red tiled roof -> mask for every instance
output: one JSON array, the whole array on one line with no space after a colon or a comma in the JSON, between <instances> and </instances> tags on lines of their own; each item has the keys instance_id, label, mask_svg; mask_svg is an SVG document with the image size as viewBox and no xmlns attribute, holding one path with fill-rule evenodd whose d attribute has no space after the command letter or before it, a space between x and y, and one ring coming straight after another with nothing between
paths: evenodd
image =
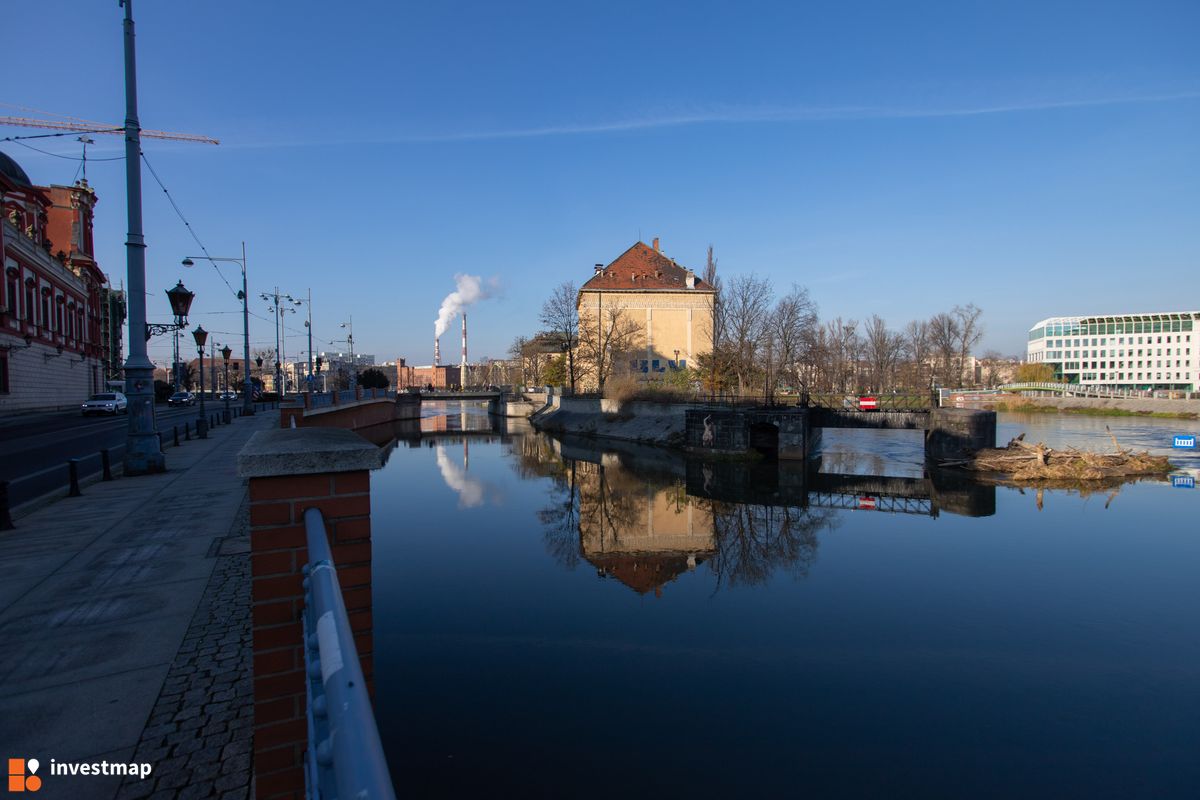
<instances>
[{"instance_id":1,"label":"red tiled roof","mask_svg":"<svg viewBox=\"0 0 1200 800\"><path fill-rule=\"evenodd\" d=\"M693 290L686 287L687 268L679 265L668 257L639 241L583 285L581 291L593 290L688 291L712 292L713 288L696 275Z\"/></svg>"}]
</instances>

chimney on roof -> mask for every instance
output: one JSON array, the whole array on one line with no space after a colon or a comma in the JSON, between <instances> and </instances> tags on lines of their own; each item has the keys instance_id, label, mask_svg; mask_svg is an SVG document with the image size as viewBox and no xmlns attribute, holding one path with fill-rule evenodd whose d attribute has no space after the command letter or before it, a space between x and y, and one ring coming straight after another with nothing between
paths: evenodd
<instances>
[{"instance_id":1,"label":"chimney on roof","mask_svg":"<svg viewBox=\"0 0 1200 800\"><path fill-rule=\"evenodd\" d=\"M660 252L660 241L658 237L653 238L653 248L655 252Z\"/></svg>"},{"instance_id":2,"label":"chimney on roof","mask_svg":"<svg viewBox=\"0 0 1200 800\"><path fill-rule=\"evenodd\" d=\"M695 275L694 270L688 269L686 273L686 277L685 282L686 288L691 289L695 289Z\"/></svg>"},{"instance_id":3,"label":"chimney on roof","mask_svg":"<svg viewBox=\"0 0 1200 800\"><path fill-rule=\"evenodd\" d=\"M594 265L594 274L598 276L602 273L603 269L603 265L598 263Z\"/></svg>"}]
</instances>

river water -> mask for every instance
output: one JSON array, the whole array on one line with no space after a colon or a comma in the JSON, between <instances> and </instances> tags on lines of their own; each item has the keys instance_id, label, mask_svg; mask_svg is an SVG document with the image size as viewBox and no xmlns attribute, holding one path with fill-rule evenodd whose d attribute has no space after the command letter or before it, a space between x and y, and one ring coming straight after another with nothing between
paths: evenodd
<instances>
[{"instance_id":1,"label":"river water","mask_svg":"<svg viewBox=\"0 0 1200 800\"><path fill-rule=\"evenodd\" d=\"M398 443L372 481L375 682L377 718L399 793L420 797L1200 797L1200 491L1152 480L1096 491L1015 489L924 477L919 435L827 431L820 476L787 466L704 465L661 450L557 440L521 430L490 435L485 414L451 405L425 407L424 434ZM1200 473L1200 458L1171 450L1171 435L1197 431L1196 422L1040 415L1000 415L1000 441L1020 432L1054 446L1111 447L1107 424L1121 445L1171 454L1187 476Z\"/></svg>"}]
</instances>

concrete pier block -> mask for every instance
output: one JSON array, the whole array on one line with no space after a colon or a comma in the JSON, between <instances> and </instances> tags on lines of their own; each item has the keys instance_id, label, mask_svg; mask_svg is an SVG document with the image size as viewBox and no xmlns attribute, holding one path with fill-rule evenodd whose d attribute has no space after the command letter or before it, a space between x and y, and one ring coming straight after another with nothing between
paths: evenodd
<instances>
[{"instance_id":1,"label":"concrete pier block","mask_svg":"<svg viewBox=\"0 0 1200 800\"><path fill-rule=\"evenodd\" d=\"M996 413L992 411L950 408L937 408L930 411L929 427L925 435L925 451L927 460L942 461L966 458L981 449L994 447L996 442Z\"/></svg>"}]
</instances>

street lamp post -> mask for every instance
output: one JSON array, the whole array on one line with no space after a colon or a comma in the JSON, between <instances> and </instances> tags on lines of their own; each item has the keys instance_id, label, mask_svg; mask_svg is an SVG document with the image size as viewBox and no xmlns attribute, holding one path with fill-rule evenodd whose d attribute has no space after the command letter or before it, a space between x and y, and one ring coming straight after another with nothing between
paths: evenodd
<instances>
[{"instance_id":1,"label":"street lamp post","mask_svg":"<svg viewBox=\"0 0 1200 800\"><path fill-rule=\"evenodd\" d=\"M308 343L307 360L307 377L308 391L312 392L313 372L312 339L312 313L311 288L307 290L307 295L306 299L300 299L294 298L289 295L285 297L297 306L306 304L308 309L308 317L304 324L307 331Z\"/></svg>"},{"instance_id":2,"label":"street lamp post","mask_svg":"<svg viewBox=\"0 0 1200 800\"><path fill-rule=\"evenodd\" d=\"M357 364L354 355L354 346L353 331L352 314L348 322L342 323L340 327L348 329L348 336L347 341L352 368L350 383L350 389L356 388L358 375Z\"/></svg>"},{"instance_id":3,"label":"street lamp post","mask_svg":"<svg viewBox=\"0 0 1200 800\"><path fill-rule=\"evenodd\" d=\"M254 411L250 370L249 365L250 355L248 321L248 294L245 243L242 242L242 258L197 256L183 259L183 265L189 267L193 265L195 258L216 262L220 261L238 263L241 269L243 280L242 290L238 294L238 298L242 301L243 307L244 350L243 357L247 366L243 390L243 415L253 415Z\"/></svg>"},{"instance_id":4,"label":"street lamp post","mask_svg":"<svg viewBox=\"0 0 1200 800\"><path fill-rule=\"evenodd\" d=\"M221 350L224 361L225 384L223 420L224 424L229 424L232 420L229 398L229 371L230 357L233 350L227 345Z\"/></svg>"},{"instance_id":5,"label":"street lamp post","mask_svg":"<svg viewBox=\"0 0 1200 800\"><path fill-rule=\"evenodd\" d=\"M124 125L127 213L128 227L126 243L128 295L129 355L124 367L128 423L124 460L124 474L128 476L161 472L165 470L165 458L161 450L154 414L153 365L148 356L144 332L146 324L146 293L145 244L142 219L140 125L138 117L135 46L135 31L131 0L125 0L123 28L126 116Z\"/></svg>"},{"instance_id":6,"label":"street lamp post","mask_svg":"<svg viewBox=\"0 0 1200 800\"><path fill-rule=\"evenodd\" d=\"M207 438L208 425L205 410L204 385L204 366L203 362L204 350L208 334L200 325L192 332L199 356L199 397L200 401L197 422L197 436L202 439Z\"/></svg>"},{"instance_id":7,"label":"street lamp post","mask_svg":"<svg viewBox=\"0 0 1200 800\"><path fill-rule=\"evenodd\" d=\"M174 322L170 324L154 323L145 323L145 338L148 342L153 336L168 333L173 333L173 355L174 391L179 392L180 385L179 331L187 326L187 317L194 295L184 287L180 280L176 286L166 292L174 318Z\"/></svg>"}]
</instances>

